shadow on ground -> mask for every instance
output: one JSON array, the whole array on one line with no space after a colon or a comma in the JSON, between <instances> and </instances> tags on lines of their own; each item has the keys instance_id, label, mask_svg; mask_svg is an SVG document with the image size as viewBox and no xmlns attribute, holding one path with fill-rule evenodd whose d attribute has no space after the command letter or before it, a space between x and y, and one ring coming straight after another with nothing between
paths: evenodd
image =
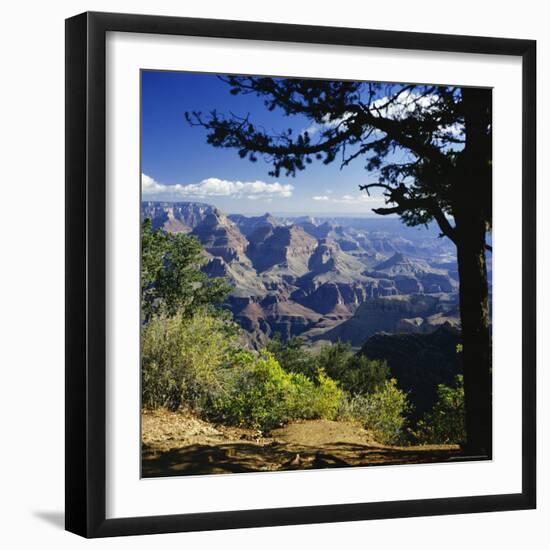
<instances>
[{"instance_id":1,"label":"shadow on ground","mask_svg":"<svg viewBox=\"0 0 550 550\"><path fill-rule=\"evenodd\" d=\"M142 477L156 477L186 475L294 470L383 465L410 464L453 461L462 458L458 448L435 449L427 447L398 448L394 447L376 447L345 442L332 444L321 449L278 442L273 442L266 445L258 445L251 443L231 443L211 445L201 444L190 445L165 451L160 451L144 445L142 455Z\"/></svg>"}]
</instances>

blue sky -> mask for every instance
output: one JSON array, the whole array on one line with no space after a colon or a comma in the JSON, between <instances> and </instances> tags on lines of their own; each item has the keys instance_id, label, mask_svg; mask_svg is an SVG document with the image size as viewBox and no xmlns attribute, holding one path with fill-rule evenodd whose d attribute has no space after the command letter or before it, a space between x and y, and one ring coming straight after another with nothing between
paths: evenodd
<instances>
[{"instance_id":1,"label":"blue sky","mask_svg":"<svg viewBox=\"0 0 550 550\"><path fill-rule=\"evenodd\" d=\"M281 130L291 127L296 133L308 129L312 132L311 121L301 116L285 117L281 111L268 112L261 99L251 95L231 95L227 84L215 75L179 72L143 71L142 76L142 180L143 200L193 200L216 205L228 213L260 214L266 212L276 213L374 215L371 208L383 205L380 197L370 198L358 190L358 185L376 179L367 173L362 160L358 159L341 170L338 160L328 166L316 161L294 177L281 176L274 178L268 175L271 165L261 158L255 163L239 158L236 150L215 148L206 143L206 132L203 128L190 126L184 118L185 111L202 111L205 115L214 109L221 113L243 116L249 114L251 121L268 129Z\"/></svg>"}]
</instances>

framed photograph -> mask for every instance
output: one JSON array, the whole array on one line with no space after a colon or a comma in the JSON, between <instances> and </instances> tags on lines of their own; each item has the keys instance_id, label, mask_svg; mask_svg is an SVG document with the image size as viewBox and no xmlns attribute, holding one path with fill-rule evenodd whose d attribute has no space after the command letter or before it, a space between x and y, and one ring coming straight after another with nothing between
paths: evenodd
<instances>
[{"instance_id":1,"label":"framed photograph","mask_svg":"<svg viewBox=\"0 0 550 550\"><path fill-rule=\"evenodd\" d=\"M66 529L82 536L97 537L526 509L535 508L535 100L536 45L534 41L310 26L85 12L66 20Z\"/></svg>"}]
</instances>

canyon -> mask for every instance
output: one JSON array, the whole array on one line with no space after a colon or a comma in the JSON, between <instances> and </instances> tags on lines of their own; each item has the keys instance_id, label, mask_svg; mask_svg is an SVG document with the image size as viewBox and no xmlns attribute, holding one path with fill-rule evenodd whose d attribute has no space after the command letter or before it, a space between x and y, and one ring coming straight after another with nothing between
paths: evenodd
<instances>
[{"instance_id":1,"label":"canyon","mask_svg":"<svg viewBox=\"0 0 550 550\"><path fill-rule=\"evenodd\" d=\"M258 349L277 333L283 341L299 335L310 347L339 340L350 342L355 349L360 349L371 336L382 331L390 333L429 334L441 327L459 327L457 266L454 246L447 240L440 237L434 226L407 227L397 218L271 215L247 216L240 214L226 214L214 206L199 202L142 202L141 217L151 219L154 229L162 228L168 232L190 234L201 242L206 257L203 271L212 277L224 277L233 288L225 304L244 331L249 345Z\"/></svg>"}]
</instances>

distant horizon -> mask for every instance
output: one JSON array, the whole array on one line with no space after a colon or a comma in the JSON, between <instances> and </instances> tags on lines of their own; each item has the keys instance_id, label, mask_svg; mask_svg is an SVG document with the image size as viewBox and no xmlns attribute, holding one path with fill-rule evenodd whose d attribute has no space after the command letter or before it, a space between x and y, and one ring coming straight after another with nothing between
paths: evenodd
<instances>
[{"instance_id":1,"label":"distant horizon","mask_svg":"<svg viewBox=\"0 0 550 550\"><path fill-rule=\"evenodd\" d=\"M279 211L266 209L251 213L239 210L232 211L219 206L212 202L208 202L204 200L186 200L180 199L176 200L158 199L153 199L142 197L140 203L177 204L202 204L220 209L224 214L231 215L242 215L246 217L257 217L265 215L292 217L349 218L361 218L384 219L399 220L399 216L393 214L389 215L382 215L371 212L351 212L329 211Z\"/></svg>"},{"instance_id":2,"label":"distant horizon","mask_svg":"<svg viewBox=\"0 0 550 550\"><path fill-rule=\"evenodd\" d=\"M199 204L211 207L217 208L226 216L236 215L250 218L261 217L267 215L282 219L315 218L322 221L329 220L346 220L359 222L368 220L369 223L379 224L381 226L375 231L389 231L401 234L407 234L411 239L415 235L419 237L425 235L425 231L433 236L437 236L440 231L436 223L432 221L428 223L427 227L423 224L416 226L408 226L396 215L366 215L363 213L346 213L334 212L330 213L322 212L289 212L267 211L251 214L238 211L227 211L214 204L200 200L179 200L175 201L165 200L157 200L141 199L141 205L152 204L166 205L169 204ZM343 221L341 225L347 225Z\"/></svg>"}]
</instances>

